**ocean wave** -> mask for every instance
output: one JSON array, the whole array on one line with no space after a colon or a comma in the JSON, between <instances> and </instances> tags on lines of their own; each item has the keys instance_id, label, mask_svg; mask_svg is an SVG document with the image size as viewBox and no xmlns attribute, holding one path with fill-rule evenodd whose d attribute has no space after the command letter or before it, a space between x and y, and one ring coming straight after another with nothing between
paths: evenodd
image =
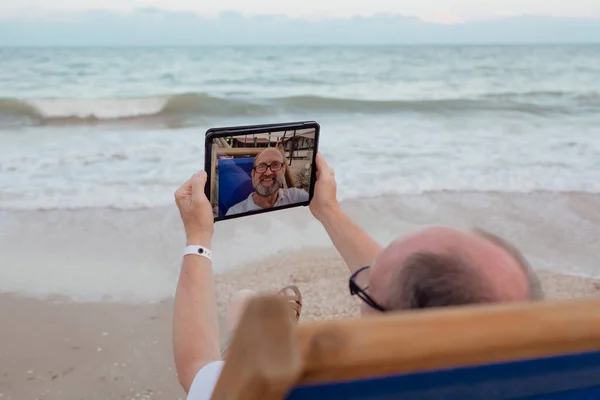
<instances>
[{"instance_id":1,"label":"ocean wave","mask_svg":"<svg viewBox=\"0 0 600 400\"><path fill-rule=\"evenodd\" d=\"M494 111L508 111L534 114L562 112L559 107L543 107L533 104L510 102L497 102L479 99L446 99L424 100L365 100L332 98L315 96L298 96L279 100L287 109L297 111L316 111L366 113L406 112L430 114L437 114L455 112Z\"/></svg>"},{"instance_id":2,"label":"ocean wave","mask_svg":"<svg viewBox=\"0 0 600 400\"><path fill-rule=\"evenodd\" d=\"M544 102L555 101L570 101L574 104L600 107L600 93L596 92L575 92L555 90L557 91L549 90L547 91L533 91L517 92L511 91L505 92L489 93L482 96L485 99L503 100L510 101L519 100L529 102L540 101Z\"/></svg>"},{"instance_id":3,"label":"ocean wave","mask_svg":"<svg viewBox=\"0 0 600 400\"><path fill-rule=\"evenodd\" d=\"M169 122L184 122L189 119L201 117L223 117L266 116L287 113L360 113L366 114L407 112L411 113L438 114L480 112L509 112L541 115L566 114L582 111L581 105L596 112L600 111L600 93L577 94L564 92L529 92L525 93L507 92L485 95L474 98L408 100L371 100L317 96L291 96L267 99L247 99L218 97L200 93L192 93L134 98L80 99L55 98L45 99L24 99L8 98L0 99L0 126L10 126L23 124L38 125L96 124L103 122L141 120Z\"/></svg>"},{"instance_id":4,"label":"ocean wave","mask_svg":"<svg viewBox=\"0 0 600 400\"><path fill-rule=\"evenodd\" d=\"M10 99L0 99L0 124L24 122L35 125L65 125L81 123L94 123L115 121L142 120L157 118L167 119L171 117L186 116L223 116L256 115L269 112L266 107L241 100L233 100L192 93L186 94L140 98L88 99L38 99L32 100Z\"/></svg>"}]
</instances>

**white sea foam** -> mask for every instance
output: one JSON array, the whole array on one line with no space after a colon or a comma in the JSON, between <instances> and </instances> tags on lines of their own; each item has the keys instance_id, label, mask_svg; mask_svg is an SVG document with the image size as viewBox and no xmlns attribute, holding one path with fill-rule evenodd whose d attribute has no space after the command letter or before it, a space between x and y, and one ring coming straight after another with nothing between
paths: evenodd
<instances>
[{"instance_id":1,"label":"white sea foam","mask_svg":"<svg viewBox=\"0 0 600 400\"><path fill-rule=\"evenodd\" d=\"M600 127L584 126L575 137L563 126L520 124L520 132L510 133L510 122L484 130L481 122L472 121L470 126L457 128L443 121L426 121L410 119L355 117L351 122L339 119L325 118L319 121L322 125L320 149L336 172L340 199L445 190L467 190L513 192L554 191L600 193ZM130 209L169 205L172 200L172 193L187 177L203 168L204 149L203 136L207 127L176 130L122 131L83 128L59 129L51 132L21 131L0 135L0 209L37 209L107 207Z\"/></svg>"},{"instance_id":2,"label":"white sea foam","mask_svg":"<svg viewBox=\"0 0 600 400\"><path fill-rule=\"evenodd\" d=\"M44 118L77 118L84 119L88 118L105 119L115 119L128 117L145 116L156 114L162 110L166 103L167 98L155 97L148 98L128 99L53 99L30 100L25 103L32 105Z\"/></svg>"}]
</instances>

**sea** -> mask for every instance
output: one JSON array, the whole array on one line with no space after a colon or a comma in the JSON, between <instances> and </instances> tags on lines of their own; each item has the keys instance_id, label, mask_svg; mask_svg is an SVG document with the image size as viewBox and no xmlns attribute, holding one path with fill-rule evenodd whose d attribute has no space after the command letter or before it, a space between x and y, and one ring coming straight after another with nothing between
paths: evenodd
<instances>
[{"instance_id":1,"label":"sea","mask_svg":"<svg viewBox=\"0 0 600 400\"><path fill-rule=\"evenodd\" d=\"M379 198L413 202L424 196L440 196L446 193L495 193L501 196L539 196L525 208L535 211L550 203L556 204L547 218L571 218L572 208L547 200L571 194L590 196L600 193L600 45L538 45L441 46L347 46L115 48L0 48L0 255L0 291L82 295L82 286L98 297L130 293L147 300L151 289L133 288L140 275L156 283L165 296L172 286L160 286L164 275L145 276L142 268L148 263L148 243L124 239L135 235L135 216L154 211L154 220L165 221L156 210L168 209L173 216L173 191L204 164L204 134L211 127L313 120L321 125L319 149L336 173L339 199L355 209L357 215L373 215L378 207L387 210L382 215L365 220L377 235L393 213L393 220L403 221L401 210L385 208L392 200L381 203L360 203ZM105 263L87 259L84 249L93 249L92 238L98 243L129 244ZM114 270L104 285L98 272L86 287L73 274L83 263ZM226 243L245 243L257 234L241 219L230 224ZM296 248L327 237L291 227ZM14 249L29 240L28 245L47 249L46 253L25 257ZM140 264L134 281L121 280L125 261ZM559 229L563 233L591 220L587 211ZM258 258L283 249L283 244L247 251ZM227 265L241 264L252 257L238 253L225 255ZM135 262L122 255L135 248L141 258ZM38 273L51 258L55 273ZM576 271L590 275L600 273L591 265ZM103 258L112 253L108 244L101 249ZM15 262L28 264L17 272L12 269ZM76 242L81 258L70 255ZM272 215L260 217L277 224L278 219ZM118 222L130 218L130 225L124 229ZM159 231L154 239L170 241ZM116 228L123 236L114 240ZM251 243L262 243L263 235Z\"/></svg>"}]
</instances>

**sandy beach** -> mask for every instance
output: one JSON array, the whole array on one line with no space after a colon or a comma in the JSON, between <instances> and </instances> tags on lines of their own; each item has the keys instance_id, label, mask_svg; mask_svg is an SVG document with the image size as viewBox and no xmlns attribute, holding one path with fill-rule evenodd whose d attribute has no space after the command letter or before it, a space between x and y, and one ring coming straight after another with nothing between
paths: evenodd
<instances>
[{"instance_id":1,"label":"sandy beach","mask_svg":"<svg viewBox=\"0 0 600 400\"><path fill-rule=\"evenodd\" d=\"M2 284L0 311L3 328L0 332L0 399L22 400L35 399L185 399L177 383L171 349L172 297L176 284L181 236L179 223L173 210L150 209L139 211L93 210L2 213L5 228L0 236ZM518 242L539 272L547 298L566 299L600 295L600 280L576 275L594 268L598 256L597 243L600 215L596 210L597 196L544 194L531 195L433 193L420 196L384 197L345 202L343 208L383 244L397 235L432 222L474 224L490 228ZM346 266L306 209L300 209L270 216L218 224L214 247L218 253L215 264L219 312L222 319L230 296L237 290L247 288L263 291L275 291L288 284L296 284L305 296L301 322L358 316L357 301L348 296ZM24 252L23 238L36 242L43 236L46 253ZM278 236L293 238L295 242L280 242Z\"/></svg>"},{"instance_id":2,"label":"sandy beach","mask_svg":"<svg viewBox=\"0 0 600 400\"><path fill-rule=\"evenodd\" d=\"M5 325L0 343L0 354L3 361L0 373L0 386L3 399L183 399L184 394L177 384L172 354L171 337L172 301L168 300L149 305L133 305L118 303L74 303L55 300L38 300L3 294L0 298L0 317ZM223 316L231 293L245 287L268 291L293 283L299 286L305 298L301 321L307 321L358 316L356 302L347 295L347 273L345 265L334 250L316 250L306 249L300 253L282 254L262 263L255 263L242 270L224 273L216 277L220 315ZM600 281L548 272L540 274L548 298L574 298L600 295Z\"/></svg>"}]
</instances>

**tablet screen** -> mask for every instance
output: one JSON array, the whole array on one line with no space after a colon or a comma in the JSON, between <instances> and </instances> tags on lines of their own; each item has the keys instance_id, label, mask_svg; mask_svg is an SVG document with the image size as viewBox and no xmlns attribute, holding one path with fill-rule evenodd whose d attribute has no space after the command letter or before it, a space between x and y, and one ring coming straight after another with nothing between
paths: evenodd
<instances>
[{"instance_id":1,"label":"tablet screen","mask_svg":"<svg viewBox=\"0 0 600 400\"><path fill-rule=\"evenodd\" d=\"M315 138L315 128L309 128L261 133L232 135L212 138L211 154L211 201L215 218L248 215L253 213L305 205L309 200L316 143Z\"/></svg>"}]
</instances>

